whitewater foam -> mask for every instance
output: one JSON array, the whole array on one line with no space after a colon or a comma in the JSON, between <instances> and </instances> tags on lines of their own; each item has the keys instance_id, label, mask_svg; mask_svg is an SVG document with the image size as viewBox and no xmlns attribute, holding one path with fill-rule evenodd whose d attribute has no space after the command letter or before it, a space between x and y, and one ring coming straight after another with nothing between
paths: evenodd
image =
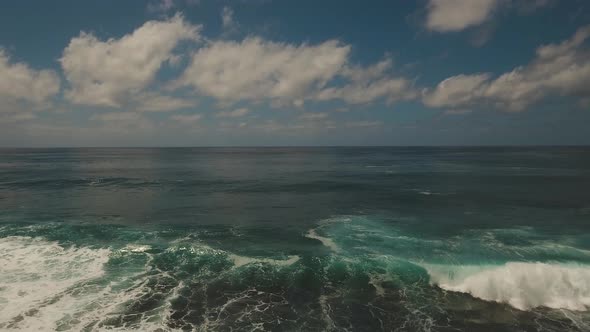
<instances>
[{"instance_id":1,"label":"whitewater foam","mask_svg":"<svg viewBox=\"0 0 590 332\"><path fill-rule=\"evenodd\" d=\"M11 326L26 330L38 330L42 327L53 326L57 314L47 307L64 298L70 296L69 291L72 287L79 287L81 293L93 287L85 282L101 277L104 273L103 266L109 259L110 250L72 247L65 248L53 242L25 237L8 237L0 239L0 257L2 261L2 277L0 281L0 327L5 329ZM74 308L76 303L70 302ZM32 319L24 319L24 315ZM17 320L19 324L12 324Z\"/></svg>"},{"instance_id":2,"label":"whitewater foam","mask_svg":"<svg viewBox=\"0 0 590 332\"><path fill-rule=\"evenodd\" d=\"M265 263L274 265L279 266L288 266L293 264L301 258L296 255L287 256L289 257L285 260L265 258L255 258L230 254L229 257L234 263L234 267L239 267L250 264L257 263Z\"/></svg>"},{"instance_id":3,"label":"whitewater foam","mask_svg":"<svg viewBox=\"0 0 590 332\"><path fill-rule=\"evenodd\" d=\"M315 229L310 229L306 235L307 238L310 238L315 239L319 241L325 246L329 248L333 251L335 252L339 252L340 250L339 246L331 239L326 237L321 236L317 233Z\"/></svg>"},{"instance_id":4,"label":"whitewater foam","mask_svg":"<svg viewBox=\"0 0 590 332\"><path fill-rule=\"evenodd\" d=\"M489 265L479 266L423 265L429 273L431 282L446 290L471 294L473 296L485 300L506 303L518 309L526 310L538 307L546 307L556 309L565 309L575 311L587 311L590 307L590 266L573 264L558 264L523 262L510 262L503 265L495 266Z\"/></svg>"}]
</instances>

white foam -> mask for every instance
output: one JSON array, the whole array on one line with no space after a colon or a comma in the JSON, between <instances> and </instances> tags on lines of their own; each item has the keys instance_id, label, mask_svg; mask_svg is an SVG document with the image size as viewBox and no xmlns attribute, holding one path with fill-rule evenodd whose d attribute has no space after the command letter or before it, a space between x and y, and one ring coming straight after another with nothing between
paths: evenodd
<instances>
[{"instance_id":1,"label":"white foam","mask_svg":"<svg viewBox=\"0 0 590 332\"><path fill-rule=\"evenodd\" d=\"M326 237L321 236L314 230L316 229L310 229L306 235L307 238L310 238L318 240L325 246L329 248L333 251L335 252L339 252L340 250L339 246L331 239Z\"/></svg>"},{"instance_id":2,"label":"white foam","mask_svg":"<svg viewBox=\"0 0 590 332\"><path fill-rule=\"evenodd\" d=\"M233 254L230 254L229 257L234 263L234 267L240 267L248 264L257 263L266 263L279 266L288 266L293 264L298 261L300 257L296 255L288 256L288 259L284 260L273 259L267 258L256 258L241 256Z\"/></svg>"},{"instance_id":3,"label":"white foam","mask_svg":"<svg viewBox=\"0 0 590 332\"><path fill-rule=\"evenodd\" d=\"M381 296L385 295L385 289L383 286L383 282L387 280L385 276L384 275L376 274L369 274L369 284L373 286L375 290L377 296Z\"/></svg>"},{"instance_id":4,"label":"white foam","mask_svg":"<svg viewBox=\"0 0 590 332\"><path fill-rule=\"evenodd\" d=\"M576 311L587 311L590 307L590 266L571 264L557 264L522 262L511 262L498 266L479 266L423 265L429 273L432 283L446 290L467 293L475 297L490 301L506 303L518 309L525 310L541 306L557 309L566 309Z\"/></svg>"},{"instance_id":5,"label":"white foam","mask_svg":"<svg viewBox=\"0 0 590 332\"><path fill-rule=\"evenodd\" d=\"M103 265L108 261L110 250L104 249L76 248L78 247L64 248L53 242L25 237L8 237L0 239L0 325L5 325L5 330L16 317L28 312L27 317L16 324L14 328L25 330L42 330L53 329L56 320L63 316L63 312L54 312L49 308L54 306L55 302L69 296L68 291L71 287L79 286L82 293L92 286L84 285L85 281L95 279L103 275Z\"/></svg>"},{"instance_id":6,"label":"white foam","mask_svg":"<svg viewBox=\"0 0 590 332\"><path fill-rule=\"evenodd\" d=\"M168 251L172 250L179 251L189 251L190 253L198 255L211 254L226 256L233 262L236 268L246 265L256 263L266 263L278 266L286 266L291 265L298 261L300 257L296 255L287 256L287 259L258 258L236 255L220 249L213 248L203 243L199 243L196 246L190 245L167 249Z\"/></svg>"},{"instance_id":7,"label":"white foam","mask_svg":"<svg viewBox=\"0 0 590 332\"><path fill-rule=\"evenodd\" d=\"M122 252L142 253L151 250L151 246L147 245L140 245L130 244L125 247L119 250Z\"/></svg>"}]
</instances>

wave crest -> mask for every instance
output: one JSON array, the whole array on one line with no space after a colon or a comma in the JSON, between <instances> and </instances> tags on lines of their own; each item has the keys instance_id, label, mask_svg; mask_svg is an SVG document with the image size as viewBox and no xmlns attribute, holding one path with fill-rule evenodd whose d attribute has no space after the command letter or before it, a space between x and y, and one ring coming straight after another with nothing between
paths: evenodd
<instances>
[{"instance_id":1,"label":"wave crest","mask_svg":"<svg viewBox=\"0 0 590 332\"><path fill-rule=\"evenodd\" d=\"M509 304L517 309L526 310L537 307L545 307L578 311L587 311L590 307L590 266L570 264L557 264L522 262L511 262L498 266L470 266L428 265L424 266L430 275L430 282L446 290L471 294L473 296L481 299Z\"/></svg>"}]
</instances>

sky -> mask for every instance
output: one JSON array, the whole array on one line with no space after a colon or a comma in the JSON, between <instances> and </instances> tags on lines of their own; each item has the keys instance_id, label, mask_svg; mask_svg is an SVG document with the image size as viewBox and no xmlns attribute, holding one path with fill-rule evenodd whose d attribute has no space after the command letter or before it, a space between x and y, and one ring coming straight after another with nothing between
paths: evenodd
<instances>
[{"instance_id":1,"label":"sky","mask_svg":"<svg viewBox=\"0 0 590 332\"><path fill-rule=\"evenodd\" d=\"M293 146L372 145L590 145L590 2L583 0L459 0L379 1L195 0L57 1L4 0L0 13L0 147L135 146Z\"/></svg>"}]
</instances>

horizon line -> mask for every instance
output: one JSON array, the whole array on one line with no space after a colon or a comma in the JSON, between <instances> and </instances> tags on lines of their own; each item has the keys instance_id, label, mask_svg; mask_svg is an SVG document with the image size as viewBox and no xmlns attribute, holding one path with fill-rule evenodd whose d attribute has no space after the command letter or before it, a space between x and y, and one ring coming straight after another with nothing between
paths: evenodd
<instances>
[{"instance_id":1,"label":"horizon line","mask_svg":"<svg viewBox=\"0 0 590 332\"><path fill-rule=\"evenodd\" d=\"M519 147L590 147L590 144L488 144L466 145L439 144L441 145L231 145L175 146L96 146L0 146L0 150L13 149L153 149L157 148L162 149L204 148L456 148L491 148L498 147L502 148Z\"/></svg>"}]
</instances>

